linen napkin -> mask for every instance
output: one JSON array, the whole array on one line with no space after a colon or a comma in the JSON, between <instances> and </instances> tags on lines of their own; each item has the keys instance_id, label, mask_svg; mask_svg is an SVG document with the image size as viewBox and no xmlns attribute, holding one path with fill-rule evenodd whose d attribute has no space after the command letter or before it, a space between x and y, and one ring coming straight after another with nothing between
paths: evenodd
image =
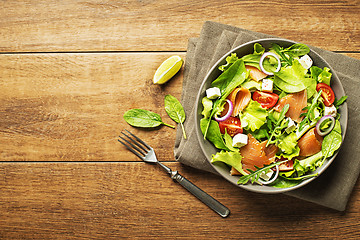
<instances>
[{"instance_id":1,"label":"linen napkin","mask_svg":"<svg viewBox=\"0 0 360 240\"><path fill-rule=\"evenodd\" d=\"M341 82L348 97L347 102L349 111L347 132L342 146L336 158L327 170L316 179L305 186L285 194L318 204L327 207L341 211L344 211L352 190L358 178L360 170L360 163L359 159L360 153L359 145L360 137L356 130L360 128L359 119L359 108L360 76L359 74L360 64L359 60L311 46L309 47L323 57L333 68L336 72ZM193 38L189 39L184 71L183 90L181 99L187 118L184 124L188 139L184 140L180 129L177 130L174 152L176 160L186 165L213 173L217 173L208 162L201 149L196 135L194 119L196 95L205 76L215 62L227 52L235 47L247 42L261 38L275 37L266 34L255 32L232 26L208 21L204 23L199 38Z\"/></svg>"}]
</instances>

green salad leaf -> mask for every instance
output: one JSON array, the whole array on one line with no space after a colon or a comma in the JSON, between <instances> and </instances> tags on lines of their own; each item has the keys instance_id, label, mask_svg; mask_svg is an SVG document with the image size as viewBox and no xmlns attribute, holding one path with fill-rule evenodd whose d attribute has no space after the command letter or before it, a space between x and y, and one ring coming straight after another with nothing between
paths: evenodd
<instances>
[{"instance_id":1,"label":"green salad leaf","mask_svg":"<svg viewBox=\"0 0 360 240\"><path fill-rule=\"evenodd\" d=\"M210 116L213 105L213 104L212 100L206 97L205 96L202 100L203 110L201 114L202 114L204 118L209 118L209 116Z\"/></svg>"},{"instance_id":2,"label":"green salad leaf","mask_svg":"<svg viewBox=\"0 0 360 240\"><path fill-rule=\"evenodd\" d=\"M255 90L259 90L260 92L261 88L261 82L259 81L251 80L247 80L240 85L243 87L249 89L249 91Z\"/></svg>"},{"instance_id":3,"label":"green salad leaf","mask_svg":"<svg viewBox=\"0 0 360 240\"><path fill-rule=\"evenodd\" d=\"M272 46L270 49L270 50L275 52L280 58L283 66L290 66L294 64L293 60L298 57L302 56L310 52L310 51L309 47L304 44L298 43L296 44L294 44L287 48L280 47L278 44L272 44Z\"/></svg>"},{"instance_id":4,"label":"green salad leaf","mask_svg":"<svg viewBox=\"0 0 360 240\"><path fill-rule=\"evenodd\" d=\"M221 65L218 69L222 71L223 71L227 70L230 66L238 60L238 58L236 54L237 53L231 53L231 55L226 57L226 61L227 63L223 65Z\"/></svg>"},{"instance_id":5,"label":"green salad leaf","mask_svg":"<svg viewBox=\"0 0 360 240\"><path fill-rule=\"evenodd\" d=\"M322 144L322 152L325 160L328 156L332 156L336 150L340 148L342 141L341 130L341 126L339 121L337 120L336 119L335 126L331 132L327 135L324 138Z\"/></svg>"},{"instance_id":6,"label":"green salad leaf","mask_svg":"<svg viewBox=\"0 0 360 240\"><path fill-rule=\"evenodd\" d=\"M282 51L283 52L287 54L292 56L292 58L297 57L299 57L309 53L310 52L310 48L304 44L298 43L296 43L287 48Z\"/></svg>"},{"instance_id":7,"label":"green salad leaf","mask_svg":"<svg viewBox=\"0 0 360 240\"><path fill-rule=\"evenodd\" d=\"M220 163L224 163L233 167L242 174L246 175L247 173L243 170L241 161L242 159L242 157L239 151L233 152L232 150L231 152L222 150L222 151L216 153L212 158L211 163L216 164L222 162Z\"/></svg>"},{"instance_id":8,"label":"green salad leaf","mask_svg":"<svg viewBox=\"0 0 360 240\"><path fill-rule=\"evenodd\" d=\"M323 155L322 151L319 152L313 155L299 161L299 165L303 168L302 169L300 173L305 173L308 171L315 171L317 167L319 167L320 166L322 161L321 160L323 156Z\"/></svg>"},{"instance_id":9,"label":"green salad leaf","mask_svg":"<svg viewBox=\"0 0 360 240\"><path fill-rule=\"evenodd\" d=\"M274 83L277 87L288 93L292 93L299 92L307 88L307 95L308 99L313 96L316 91L316 80L311 77L307 76L307 70L300 64L298 60L294 59L292 66L283 67L279 72L275 72Z\"/></svg>"},{"instance_id":10,"label":"green salad leaf","mask_svg":"<svg viewBox=\"0 0 360 240\"><path fill-rule=\"evenodd\" d=\"M228 134L226 129L225 128L225 132L223 136L225 143L226 147L231 151L239 151L239 149L235 147L233 147L233 141L232 137Z\"/></svg>"},{"instance_id":11,"label":"green salad leaf","mask_svg":"<svg viewBox=\"0 0 360 240\"><path fill-rule=\"evenodd\" d=\"M216 148L221 149L228 151L230 150L226 145L220 131L219 124L216 122L218 121L203 118L203 119L200 120L200 127L203 135L208 127L208 131L207 138L208 140L213 143Z\"/></svg>"},{"instance_id":12,"label":"green salad leaf","mask_svg":"<svg viewBox=\"0 0 360 240\"><path fill-rule=\"evenodd\" d=\"M211 83L211 87L218 87L220 90L221 94L221 98L224 99L231 93L231 91L245 81L246 77L246 71L245 66L243 60L239 59L238 59L225 71L216 79Z\"/></svg>"},{"instance_id":13,"label":"green salad leaf","mask_svg":"<svg viewBox=\"0 0 360 240\"><path fill-rule=\"evenodd\" d=\"M141 109L131 109L126 112L123 116L126 122L132 126L136 127L151 128L156 127L163 124L164 125L172 128L176 128L174 126L167 124L163 122L160 115L156 113L147 110Z\"/></svg>"},{"instance_id":14,"label":"green salad leaf","mask_svg":"<svg viewBox=\"0 0 360 240\"><path fill-rule=\"evenodd\" d=\"M293 132L289 134L283 134L278 137L278 143L277 145L280 149L282 151L281 156L290 160L295 157L299 155L300 151L300 149L298 145L297 144L297 137L296 133Z\"/></svg>"},{"instance_id":15,"label":"green salad leaf","mask_svg":"<svg viewBox=\"0 0 360 240\"><path fill-rule=\"evenodd\" d=\"M322 69L316 66L312 66L311 68L310 66L310 71L312 78L316 80L318 83L322 82L330 86L330 82L332 75L332 73L330 73L330 69L326 67L323 68L325 69Z\"/></svg>"},{"instance_id":16,"label":"green salad leaf","mask_svg":"<svg viewBox=\"0 0 360 240\"><path fill-rule=\"evenodd\" d=\"M261 106L257 101L250 100L250 101L247 107L245 108L240 116L241 122L246 129L251 129L249 130L254 131L260 128L266 121L267 115L268 117L268 112L263 108Z\"/></svg>"},{"instance_id":17,"label":"green salad leaf","mask_svg":"<svg viewBox=\"0 0 360 240\"><path fill-rule=\"evenodd\" d=\"M334 103L333 103L336 108L338 109L340 105L341 105L345 102L348 97L349 96L342 96L338 101L335 97L335 99Z\"/></svg>"},{"instance_id":18,"label":"green salad leaf","mask_svg":"<svg viewBox=\"0 0 360 240\"><path fill-rule=\"evenodd\" d=\"M184 122L186 117L185 112L180 102L173 96L169 94L165 96L164 101L165 110L171 119L180 124L182 129L184 139L187 139L183 123Z\"/></svg>"}]
</instances>

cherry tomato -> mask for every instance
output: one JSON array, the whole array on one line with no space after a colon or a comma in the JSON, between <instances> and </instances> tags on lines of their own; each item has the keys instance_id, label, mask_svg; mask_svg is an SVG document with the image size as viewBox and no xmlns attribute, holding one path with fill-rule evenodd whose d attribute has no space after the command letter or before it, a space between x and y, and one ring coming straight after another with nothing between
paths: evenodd
<instances>
[{"instance_id":1,"label":"cherry tomato","mask_svg":"<svg viewBox=\"0 0 360 240\"><path fill-rule=\"evenodd\" d=\"M322 90L322 91L321 95L324 100L324 105L328 107L331 106L335 99L335 95L333 91L330 86L324 83L318 83L316 87L316 91L318 91Z\"/></svg>"},{"instance_id":2,"label":"cherry tomato","mask_svg":"<svg viewBox=\"0 0 360 240\"><path fill-rule=\"evenodd\" d=\"M252 96L253 100L259 102L261 106L261 107L266 108L270 108L274 106L277 102L279 98L279 96L278 95L274 93L270 93L258 91L255 91Z\"/></svg>"},{"instance_id":3,"label":"cherry tomato","mask_svg":"<svg viewBox=\"0 0 360 240\"><path fill-rule=\"evenodd\" d=\"M220 131L223 135L225 132L225 128L226 130L226 132L232 137L239 133L242 133L243 131L243 129L241 127L241 123L239 118L235 117L230 117L226 120L221 122L219 122Z\"/></svg>"}]
</instances>

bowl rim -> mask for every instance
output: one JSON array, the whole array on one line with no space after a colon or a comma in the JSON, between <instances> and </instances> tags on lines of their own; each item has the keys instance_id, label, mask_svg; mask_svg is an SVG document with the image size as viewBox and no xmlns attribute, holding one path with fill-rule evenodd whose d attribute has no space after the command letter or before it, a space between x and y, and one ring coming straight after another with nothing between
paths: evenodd
<instances>
[{"instance_id":1,"label":"bowl rim","mask_svg":"<svg viewBox=\"0 0 360 240\"><path fill-rule=\"evenodd\" d=\"M199 106L203 106L200 103L203 97L204 93L203 89L207 82L212 72L216 70L226 58L226 57L242 48L256 43L281 41L282 42L286 42L291 44L301 43L290 40L282 38L260 38L262 39L253 40L242 44L232 49L223 55L210 69L202 81L196 97L194 113L195 125L196 133L200 147L207 160L213 169L221 176L230 182L239 187L252 192L273 194L278 193L282 193L294 190L306 185L316 179L329 167L336 157L344 141L346 133L347 128L348 116L348 108L346 102L340 106L341 110L341 117L345 124L341 125L342 131L342 140L341 145L331 158L326 161L321 167L317 168L314 172L318 173L317 177L312 177L304 180L298 184L294 186L286 188L279 188L268 186L264 186L249 184L241 185L243 184L238 184L231 179L233 179L231 175L226 176L220 171L221 167L216 165L212 164L209 158L205 148L203 144L204 140L203 135L200 128L200 121ZM330 70L335 81L339 83L338 90L341 96L346 96L345 92L340 80L334 70L329 63L314 50L309 45L305 44L310 48L309 54L315 56L323 62Z\"/></svg>"}]
</instances>

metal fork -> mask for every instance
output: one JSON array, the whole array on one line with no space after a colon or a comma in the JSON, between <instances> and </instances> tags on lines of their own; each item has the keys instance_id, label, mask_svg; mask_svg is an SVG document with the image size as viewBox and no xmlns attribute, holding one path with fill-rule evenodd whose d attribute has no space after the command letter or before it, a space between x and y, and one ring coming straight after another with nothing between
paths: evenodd
<instances>
[{"instance_id":1,"label":"metal fork","mask_svg":"<svg viewBox=\"0 0 360 240\"><path fill-rule=\"evenodd\" d=\"M171 169L160 162L157 159L155 152L152 147L151 147L139 138L130 132L126 130L127 134L120 132L125 136L119 136L122 140L118 139L119 142L123 144L126 148L132 152L141 159L146 162L152 163L156 163L159 165L169 174L171 178L179 183L186 189L213 210L221 216L225 218L230 214L230 210L215 199L203 191L195 185L181 175L176 171L172 171Z\"/></svg>"}]
</instances>

